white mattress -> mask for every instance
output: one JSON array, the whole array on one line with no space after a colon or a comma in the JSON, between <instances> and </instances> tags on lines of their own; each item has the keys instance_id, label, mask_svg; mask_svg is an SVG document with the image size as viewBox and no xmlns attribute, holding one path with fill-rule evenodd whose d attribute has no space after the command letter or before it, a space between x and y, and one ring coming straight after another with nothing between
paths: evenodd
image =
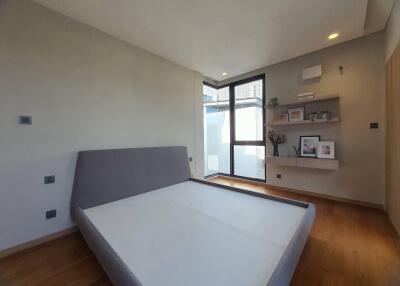
<instances>
[{"instance_id":1,"label":"white mattress","mask_svg":"<svg viewBox=\"0 0 400 286\"><path fill-rule=\"evenodd\" d=\"M185 182L136 196L84 210L85 214L122 260L132 271L140 282L145 286L160 285L183 286L196 285L266 285L290 241L300 224L306 212L305 208L278 202L193 182Z\"/></svg>"}]
</instances>

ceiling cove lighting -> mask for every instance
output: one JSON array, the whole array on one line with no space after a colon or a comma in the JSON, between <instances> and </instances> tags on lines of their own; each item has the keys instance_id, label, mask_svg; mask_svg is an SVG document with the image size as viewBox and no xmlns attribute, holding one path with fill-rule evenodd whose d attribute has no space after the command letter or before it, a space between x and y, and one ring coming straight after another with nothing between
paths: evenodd
<instances>
[{"instance_id":1,"label":"ceiling cove lighting","mask_svg":"<svg viewBox=\"0 0 400 286\"><path fill-rule=\"evenodd\" d=\"M222 76L226 76L227 74L227 72L223 72L222 75Z\"/></svg>"},{"instance_id":2,"label":"ceiling cove lighting","mask_svg":"<svg viewBox=\"0 0 400 286\"><path fill-rule=\"evenodd\" d=\"M331 33L328 37L329 40L332 40L338 37L340 35L337 33Z\"/></svg>"}]
</instances>

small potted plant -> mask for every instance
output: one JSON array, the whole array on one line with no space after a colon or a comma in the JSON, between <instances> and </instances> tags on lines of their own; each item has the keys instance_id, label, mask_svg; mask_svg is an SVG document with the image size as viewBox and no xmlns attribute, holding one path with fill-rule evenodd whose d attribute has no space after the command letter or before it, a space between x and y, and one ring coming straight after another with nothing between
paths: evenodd
<instances>
[{"instance_id":1,"label":"small potted plant","mask_svg":"<svg viewBox=\"0 0 400 286\"><path fill-rule=\"evenodd\" d=\"M273 156L279 156L279 148L278 150L279 145L285 143L286 141L286 135L280 133L276 133L274 130L270 130L269 132L268 130L267 137L268 139L273 146Z\"/></svg>"},{"instance_id":2,"label":"small potted plant","mask_svg":"<svg viewBox=\"0 0 400 286\"><path fill-rule=\"evenodd\" d=\"M278 98L276 97L272 97L274 98L270 98L268 105L268 107L274 107L278 106Z\"/></svg>"}]
</instances>

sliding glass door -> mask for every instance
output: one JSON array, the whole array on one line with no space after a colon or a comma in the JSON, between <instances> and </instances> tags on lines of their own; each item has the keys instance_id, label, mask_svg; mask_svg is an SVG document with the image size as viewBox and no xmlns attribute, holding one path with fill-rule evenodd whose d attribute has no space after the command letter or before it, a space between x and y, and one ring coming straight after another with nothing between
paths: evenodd
<instances>
[{"instance_id":1,"label":"sliding glass door","mask_svg":"<svg viewBox=\"0 0 400 286\"><path fill-rule=\"evenodd\" d=\"M203 88L204 128L205 160L205 175L220 174L265 181L265 116L264 75L254 77L240 81L221 87L217 87L205 83Z\"/></svg>"}]
</instances>

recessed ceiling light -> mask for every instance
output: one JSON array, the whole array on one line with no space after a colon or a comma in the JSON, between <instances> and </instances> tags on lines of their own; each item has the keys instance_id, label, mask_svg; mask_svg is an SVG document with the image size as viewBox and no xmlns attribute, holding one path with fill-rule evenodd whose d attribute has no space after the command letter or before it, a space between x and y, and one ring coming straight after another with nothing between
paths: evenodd
<instances>
[{"instance_id":1,"label":"recessed ceiling light","mask_svg":"<svg viewBox=\"0 0 400 286\"><path fill-rule=\"evenodd\" d=\"M332 40L338 37L340 35L337 33L333 33L329 35L328 38L330 40Z\"/></svg>"},{"instance_id":2,"label":"recessed ceiling light","mask_svg":"<svg viewBox=\"0 0 400 286\"><path fill-rule=\"evenodd\" d=\"M227 74L227 72L223 72L222 75L222 76L226 76Z\"/></svg>"}]
</instances>

